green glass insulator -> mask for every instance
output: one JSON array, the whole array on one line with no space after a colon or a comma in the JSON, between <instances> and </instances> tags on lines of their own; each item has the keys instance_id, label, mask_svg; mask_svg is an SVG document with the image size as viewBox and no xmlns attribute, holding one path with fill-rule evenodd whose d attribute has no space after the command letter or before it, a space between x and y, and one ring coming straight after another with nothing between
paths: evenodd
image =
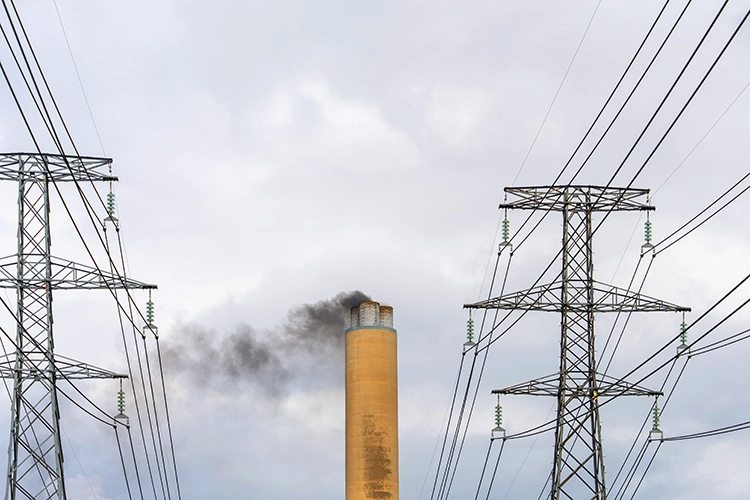
<instances>
[{"instance_id":1,"label":"green glass insulator","mask_svg":"<svg viewBox=\"0 0 750 500\"><path fill-rule=\"evenodd\" d=\"M681 325L680 339L683 344L686 344L687 340L687 326L685 322L683 321Z\"/></svg>"},{"instance_id":2,"label":"green glass insulator","mask_svg":"<svg viewBox=\"0 0 750 500\"><path fill-rule=\"evenodd\" d=\"M113 192L109 192L107 195L107 210L109 215L113 217L115 210L115 196Z\"/></svg>"},{"instance_id":3,"label":"green glass insulator","mask_svg":"<svg viewBox=\"0 0 750 500\"><path fill-rule=\"evenodd\" d=\"M472 318L469 318L467 322L467 338L469 342L473 341L474 333L474 322Z\"/></svg>"},{"instance_id":4,"label":"green glass insulator","mask_svg":"<svg viewBox=\"0 0 750 500\"><path fill-rule=\"evenodd\" d=\"M509 221L507 218L503 220L502 225L502 232L503 238L505 242L508 242L510 234L510 226Z\"/></svg>"},{"instance_id":5,"label":"green glass insulator","mask_svg":"<svg viewBox=\"0 0 750 500\"><path fill-rule=\"evenodd\" d=\"M153 324L154 320L154 305L153 303L150 299L147 303L146 314L147 312L147 321L149 324Z\"/></svg>"}]
</instances>

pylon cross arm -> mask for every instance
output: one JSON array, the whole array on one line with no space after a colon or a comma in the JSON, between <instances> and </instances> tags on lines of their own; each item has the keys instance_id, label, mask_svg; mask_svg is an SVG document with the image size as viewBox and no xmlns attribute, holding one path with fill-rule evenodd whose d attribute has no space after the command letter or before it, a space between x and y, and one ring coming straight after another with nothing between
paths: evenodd
<instances>
[{"instance_id":1,"label":"pylon cross arm","mask_svg":"<svg viewBox=\"0 0 750 500\"><path fill-rule=\"evenodd\" d=\"M594 281L592 285L594 300L590 305L585 294L581 294L568 299L567 303L563 303L562 293L563 285L562 281L558 281L543 285L478 302L464 305L465 308L480 309L501 309L555 312L570 311L615 312L689 312L690 308L681 306L611 285ZM575 284L575 280L568 280L569 285Z\"/></svg>"},{"instance_id":2,"label":"pylon cross arm","mask_svg":"<svg viewBox=\"0 0 750 500\"><path fill-rule=\"evenodd\" d=\"M585 186L560 185L558 186L512 187L505 187L505 193L514 197L510 202L501 204L500 209L544 210L551 211L561 211L565 210L574 211L599 212L606 211L648 211L656 209L645 203L638 201L638 198L648 197L649 189Z\"/></svg>"},{"instance_id":3,"label":"pylon cross arm","mask_svg":"<svg viewBox=\"0 0 750 500\"><path fill-rule=\"evenodd\" d=\"M54 369L58 377L70 380L79 379L110 379L127 378L127 375L117 373L69 358L55 354L54 357ZM39 363L17 363L15 354L0 356L0 378L12 379L17 376L23 379L48 378L50 377L49 369L45 368L39 369Z\"/></svg>"},{"instance_id":4,"label":"pylon cross arm","mask_svg":"<svg viewBox=\"0 0 750 500\"><path fill-rule=\"evenodd\" d=\"M33 181L50 180L56 182L87 181L118 181L117 177L101 170L109 167L112 163L112 159L107 158L30 153L0 153L0 180L25 181Z\"/></svg>"},{"instance_id":5,"label":"pylon cross arm","mask_svg":"<svg viewBox=\"0 0 750 500\"><path fill-rule=\"evenodd\" d=\"M156 285L148 284L93 267L56 257L50 257L51 277L48 283L52 290L61 289L157 289ZM17 270L18 254L0 258L0 288L18 288L19 280L16 275ZM43 275L39 275L32 278L23 280L22 287L41 288L46 287L48 282Z\"/></svg>"},{"instance_id":6,"label":"pylon cross arm","mask_svg":"<svg viewBox=\"0 0 750 500\"><path fill-rule=\"evenodd\" d=\"M615 286L595 281L593 287L595 300L593 306L595 312L691 312L690 307L681 306L625 289L619 288Z\"/></svg>"},{"instance_id":7,"label":"pylon cross arm","mask_svg":"<svg viewBox=\"0 0 750 500\"><path fill-rule=\"evenodd\" d=\"M560 373L555 373L550 375L511 386L501 389L492 390L492 394L515 395L550 396L587 397L597 398L623 396L650 396L663 395L658 391L654 391L611 376L597 373L593 381L583 374L568 374L563 388L560 387ZM591 394L593 389L595 393Z\"/></svg>"},{"instance_id":8,"label":"pylon cross arm","mask_svg":"<svg viewBox=\"0 0 750 500\"><path fill-rule=\"evenodd\" d=\"M528 289L503 295L501 296L478 302L464 305L464 308L475 309L501 309L558 312L561 310L561 302L562 282L554 282L547 284L538 286Z\"/></svg>"}]
</instances>

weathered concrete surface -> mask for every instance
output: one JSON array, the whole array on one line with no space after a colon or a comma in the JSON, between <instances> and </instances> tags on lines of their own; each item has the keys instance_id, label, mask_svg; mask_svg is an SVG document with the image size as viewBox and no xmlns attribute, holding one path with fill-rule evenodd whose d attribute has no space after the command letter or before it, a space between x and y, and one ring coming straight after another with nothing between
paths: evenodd
<instances>
[{"instance_id":1,"label":"weathered concrete surface","mask_svg":"<svg viewBox=\"0 0 750 500\"><path fill-rule=\"evenodd\" d=\"M363 326L354 328L346 333L346 500L399 500L398 478L398 398L397 375L397 341L395 329L384 327Z\"/></svg>"}]
</instances>

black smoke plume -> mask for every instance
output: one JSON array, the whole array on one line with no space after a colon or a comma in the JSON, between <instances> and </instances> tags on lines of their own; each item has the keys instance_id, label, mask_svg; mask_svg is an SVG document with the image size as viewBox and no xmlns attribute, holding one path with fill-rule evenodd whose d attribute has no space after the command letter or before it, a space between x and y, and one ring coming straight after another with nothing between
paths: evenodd
<instances>
[{"instance_id":1,"label":"black smoke plume","mask_svg":"<svg viewBox=\"0 0 750 500\"><path fill-rule=\"evenodd\" d=\"M331 299L296 307L288 312L286 321L278 327L268 330L258 330L245 323L238 324L232 332L222 334L197 323L181 324L175 333L164 340L162 351L166 375L170 378L188 378L193 385L225 390L245 388L249 386L273 396L283 395L292 380L302 385L331 382L332 375L343 372L344 332L349 325L349 312L351 308L371 298L361 291L341 292Z\"/></svg>"}]
</instances>

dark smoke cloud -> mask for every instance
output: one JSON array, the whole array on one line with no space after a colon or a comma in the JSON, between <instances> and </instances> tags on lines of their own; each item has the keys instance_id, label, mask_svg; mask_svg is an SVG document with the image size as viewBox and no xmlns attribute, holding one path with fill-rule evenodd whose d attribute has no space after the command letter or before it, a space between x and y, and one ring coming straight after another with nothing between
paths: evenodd
<instances>
[{"instance_id":1,"label":"dark smoke cloud","mask_svg":"<svg viewBox=\"0 0 750 500\"><path fill-rule=\"evenodd\" d=\"M165 340L162 346L167 377L188 378L195 385L225 390L243 388L250 386L271 396L283 395L292 379L307 386L315 381L331 380L331 374L343 371L344 331L349 325L349 310L363 301L372 299L361 291L341 292L331 299L303 305L290 310L285 323L274 329L260 331L247 324L239 324L229 334L221 334L200 324L194 323L179 325L177 333Z\"/></svg>"}]
</instances>

